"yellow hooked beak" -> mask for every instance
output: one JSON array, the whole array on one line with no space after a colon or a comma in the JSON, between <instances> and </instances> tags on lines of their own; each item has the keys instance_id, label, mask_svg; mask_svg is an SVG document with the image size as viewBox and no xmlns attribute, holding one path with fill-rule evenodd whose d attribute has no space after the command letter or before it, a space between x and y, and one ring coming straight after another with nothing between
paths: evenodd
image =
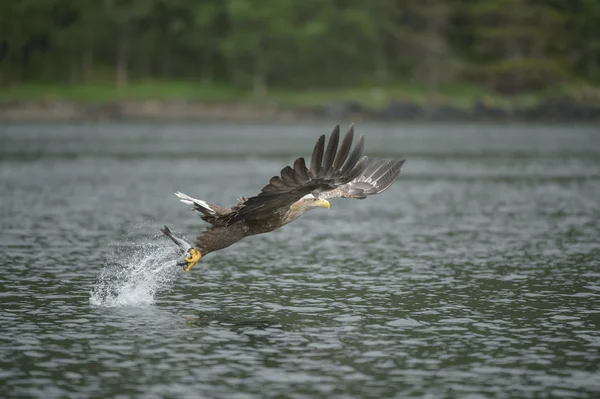
<instances>
[{"instance_id":1,"label":"yellow hooked beak","mask_svg":"<svg viewBox=\"0 0 600 399\"><path fill-rule=\"evenodd\" d=\"M318 199L315 201L315 205L319 207L323 207L329 209L330 207L330 202L324 199Z\"/></svg>"}]
</instances>

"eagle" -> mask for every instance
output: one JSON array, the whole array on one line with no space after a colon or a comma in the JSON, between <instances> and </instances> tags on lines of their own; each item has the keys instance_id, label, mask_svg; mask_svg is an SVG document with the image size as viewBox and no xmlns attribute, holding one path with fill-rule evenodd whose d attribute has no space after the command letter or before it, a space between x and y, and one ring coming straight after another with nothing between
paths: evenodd
<instances>
[{"instance_id":1,"label":"eagle","mask_svg":"<svg viewBox=\"0 0 600 399\"><path fill-rule=\"evenodd\" d=\"M177 262L187 273L203 257L212 252L226 248L249 236L271 232L295 220L309 210L317 208L330 208L329 198L365 199L369 196L381 193L391 186L400 172L405 160L388 160L363 156L364 144L364 135L354 143L354 125L351 125L340 143L340 129L338 123L333 130L325 147L326 138L324 134L319 137L314 147L308 168L303 157L297 158L292 166L285 166L278 176L274 176L258 195L247 198L241 197L235 206L226 208L197 199L180 192L174 193L184 204L191 205L193 210L198 212L203 220L211 225L207 231L197 237L193 245L182 239L173 235L166 225L160 231L178 245L182 256Z\"/></svg>"}]
</instances>

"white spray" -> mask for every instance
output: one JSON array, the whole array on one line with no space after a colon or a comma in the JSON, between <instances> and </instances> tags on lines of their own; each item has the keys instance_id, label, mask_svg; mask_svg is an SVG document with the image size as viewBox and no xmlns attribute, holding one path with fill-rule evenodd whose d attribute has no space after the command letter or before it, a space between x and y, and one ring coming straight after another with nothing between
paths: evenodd
<instances>
[{"instance_id":1,"label":"white spray","mask_svg":"<svg viewBox=\"0 0 600 399\"><path fill-rule=\"evenodd\" d=\"M116 252L104 268L90 292L90 304L94 306L105 307L144 306L153 304L158 293L166 291L171 288L173 281L181 270L174 260L178 255L176 248L169 242L163 242L159 245L155 243L136 244L133 249L129 246L124 250Z\"/></svg>"}]
</instances>

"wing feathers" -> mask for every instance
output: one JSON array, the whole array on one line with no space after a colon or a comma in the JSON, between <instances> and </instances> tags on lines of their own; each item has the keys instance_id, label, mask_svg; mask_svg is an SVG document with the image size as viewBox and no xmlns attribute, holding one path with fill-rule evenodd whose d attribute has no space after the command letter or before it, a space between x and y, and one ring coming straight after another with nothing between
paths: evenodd
<instances>
[{"instance_id":1,"label":"wing feathers","mask_svg":"<svg viewBox=\"0 0 600 399\"><path fill-rule=\"evenodd\" d=\"M376 180L375 174L380 170L386 165L388 164L388 161L379 159L369 159L369 163L365 169L364 173L359 177L358 181L368 181L373 178ZM385 174L385 168L383 172Z\"/></svg>"},{"instance_id":2,"label":"wing feathers","mask_svg":"<svg viewBox=\"0 0 600 399\"><path fill-rule=\"evenodd\" d=\"M351 154L342 168L337 176L344 176L354 168L361 157L364 149L364 136L361 135L358 142L354 148Z\"/></svg>"},{"instance_id":3,"label":"wing feathers","mask_svg":"<svg viewBox=\"0 0 600 399\"><path fill-rule=\"evenodd\" d=\"M308 182L310 178L309 178L307 169L304 158L298 158L294 163L294 169L296 176L296 180L303 183Z\"/></svg>"},{"instance_id":4,"label":"wing feathers","mask_svg":"<svg viewBox=\"0 0 600 399\"><path fill-rule=\"evenodd\" d=\"M359 170L358 175L351 181L334 189L320 193L321 198L330 198L341 197L357 199L364 199L369 195L373 195L381 193L389 188L393 183L400 172L405 160L385 160L363 157L359 163L363 164L362 168L359 164L355 169Z\"/></svg>"},{"instance_id":5,"label":"wing feathers","mask_svg":"<svg viewBox=\"0 0 600 399\"><path fill-rule=\"evenodd\" d=\"M281 177L286 186L296 186L299 184L298 183L295 178L295 174L293 169L289 166L286 166L281 172Z\"/></svg>"},{"instance_id":6,"label":"wing feathers","mask_svg":"<svg viewBox=\"0 0 600 399\"><path fill-rule=\"evenodd\" d=\"M375 183L377 192L376 193L378 194L388 189L393 183L400 172L405 160L401 160L399 161L395 160L388 163L389 168L388 171L376 179Z\"/></svg>"},{"instance_id":7,"label":"wing feathers","mask_svg":"<svg viewBox=\"0 0 600 399\"><path fill-rule=\"evenodd\" d=\"M325 135L321 135L317 141L314 148L311 161L311 165L310 170L312 178L317 178L321 170L321 166L323 157L324 149Z\"/></svg>"},{"instance_id":8,"label":"wing feathers","mask_svg":"<svg viewBox=\"0 0 600 399\"><path fill-rule=\"evenodd\" d=\"M348 172L343 174L343 182L347 183L352 181L361 176L365 169L368 165L368 158L366 157L362 157L355 165L353 169L352 169Z\"/></svg>"},{"instance_id":9,"label":"wing feathers","mask_svg":"<svg viewBox=\"0 0 600 399\"><path fill-rule=\"evenodd\" d=\"M199 199L193 198L179 191L174 194L180 199L181 202L194 207L193 209L202 213L206 215L213 215L217 213L211 206L211 205L204 201Z\"/></svg>"},{"instance_id":10,"label":"wing feathers","mask_svg":"<svg viewBox=\"0 0 600 399\"><path fill-rule=\"evenodd\" d=\"M274 176L258 195L248 199L233 212L227 221L227 226L241 220L255 221L270 217L276 212L287 210L289 206L304 196L311 193L320 198L344 197L349 198L364 198L368 195L378 194L391 186L398 174L404 161L389 161L363 157L364 143L364 136L360 137L353 147L354 125L350 126L341 143L339 141L340 130L338 125L333 129L325 149L325 134L319 137L314 147L311 158L310 169L306 165L304 158L297 158L292 167L288 166L282 169L279 176Z\"/></svg>"},{"instance_id":11,"label":"wing feathers","mask_svg":"<svg viewBox=\"0 0 600 399\"><path fill-rule=\"evenodd\" d=\"M361 136L354 149L352 149L354 131L353 124L346 134L338 152L339 136L339 125L337 125L332 132L325 150L325 135L320 136L315 144L311 159L310 169L307 168L304 158L299 158L295 160L293 168L288 166L282 169L279 176L274 176L266 187L262 188L261 196L272 196L292 191L307 184L313 184L313 190L319 189L319 184L332 185L341 185L350 181L360 175L366 165L361 162L361 157L364 147L364 137Z\"/></svg>"},{"instance_id":12,"label":"wing feathers","mask_svg":"<svg viewBox=\"0 0 600 399\"><path fill-rule=\"evenodd\" d=\"M340 148L333 164L333 170L339 170L345 162L347 156L350 151L352 145L354 133L354 125L351 125L343 140Z\"/></svg>"},{"instance_id":13,"label":"wing feathers","mask_svg":"<svg viewBox=\"0 0 600 399\"><path fill-rule=\"evenodd\" d=\"M279 176L273 176L270 180L269 184L275 189L275 192L278 189L284 189L286 186Z\"/></svg>"},{"instance_id":14,"label":"wing feathers","mask_svg":"<svg viewBox=\"0 0 600 399\"><path fill-rule=\"evenodd\" d=\"M325 177L330 177L333 171L332 168L336 153L339 141L339 124L335 126L335 127L330 137L323 161L323 173Z\"/></svg>"}]
</instances>

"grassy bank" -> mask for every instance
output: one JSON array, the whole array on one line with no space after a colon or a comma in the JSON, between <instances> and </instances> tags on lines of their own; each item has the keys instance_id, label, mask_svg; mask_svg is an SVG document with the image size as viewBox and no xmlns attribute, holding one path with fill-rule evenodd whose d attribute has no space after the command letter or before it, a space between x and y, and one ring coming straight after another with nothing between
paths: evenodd
<instances>
[{"instance_id":1,"label":"grassy bank","mask_svg":"<svg viewBox=\"0 0 600 399\"><path fill-rule=\"evenodd\" d=\"M264 98L258 99L253 96L251 91L238 88L233 86L213 84L209 85L190 82L155 81L133 83L123 88L118 88L113 85L99 84L81 85L35 84L29 83L0 89L0 102L10 102L67 101L87 103L106 103L118 101L132 101L155 100L160 101L177 100L213 103L273 103L292 107L325 105L337 102L353 102L372 109L379 109L393 101L405 101L420 104L437 104L460 108L469 108L476 102L484 98L487 104L503 107L522 107L533 106L543 99L558 92L548 93L532 93L515 96L509 98L492 93L480 87L466 84L456 84L438 87L433 91L422 85L407 83L399 83L383 86L360 86L342 89L313 90L297 90L272 88Z\"/></svg>"}]
</instances>

